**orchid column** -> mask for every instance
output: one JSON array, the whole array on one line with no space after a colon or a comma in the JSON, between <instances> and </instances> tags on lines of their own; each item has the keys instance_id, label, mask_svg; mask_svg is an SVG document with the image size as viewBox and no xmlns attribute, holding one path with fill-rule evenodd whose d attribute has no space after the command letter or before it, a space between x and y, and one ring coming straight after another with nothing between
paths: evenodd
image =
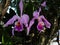
<instances>
[{"instance_id":1,"label":"orchid column","mask_svg":"<svg viewBox=\"0 0 60 45\"><path fill-rule=\"evenodd\" d=\"M25 29L23 28L23 23L25 25L25 27L28 27L29 16L27 14L23 14L23 1L22 0L20 0L19 7L20 8L20 12L22 13L20 15L21 15L21 17L17 15L14 15L9 21L7 21L7 23L3 27L6 27L14 23L14 26L13 25L12 34L14 36L14 30L20 32L20 31L23 31ZM16 20L18 20L17 22ZM16 22L15 22L16 21Z\"/></svg>"}]
</instances>

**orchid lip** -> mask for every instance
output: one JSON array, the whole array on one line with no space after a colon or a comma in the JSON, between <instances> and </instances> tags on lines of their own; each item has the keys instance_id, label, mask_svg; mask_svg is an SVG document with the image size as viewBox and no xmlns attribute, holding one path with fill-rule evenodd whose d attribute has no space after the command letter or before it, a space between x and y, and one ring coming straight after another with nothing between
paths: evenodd
<instances>
[{"instance_id":1,"label":"orchid lip","mask_svg":"<svg viewBox=\"0 0 60 45\"><path fill-rule=\"evenodd\" d=\"M44 29L44 23L43 22L39 22L37 26L37 28L39 31Z\"/></svg>"},{"instance_id":2,"label":"orchid lip","mask_svg":"<svg viewBox=\"0 0 60 45\"><path fill-rule=\"evenodd\" d=\"M20 22L16 22L15 25L15 31L22 31L23 28L21 23Z\"/></svg>"}]
</instances>

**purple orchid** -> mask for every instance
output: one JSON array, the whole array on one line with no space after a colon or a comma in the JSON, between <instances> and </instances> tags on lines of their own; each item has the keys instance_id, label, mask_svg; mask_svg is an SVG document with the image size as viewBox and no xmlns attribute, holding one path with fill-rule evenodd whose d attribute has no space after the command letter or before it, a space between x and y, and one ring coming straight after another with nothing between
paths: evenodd
<instances>
[{"instance_id":1,"label":"purple orchid","mask_svg":"<svg viewBox=\"0 0 60 45\"><path fill-rule=\"evenodd\" d=\"M21 0L19 4L20 11L21 11L20 15L22 16L23 8L23 0Z\"/></svg>"},{"instance_id":2,"label":"purple orchid","mask_svg":"<svg viewBox=\"0 0 60 45\"><path fill-rule=\"evenodd\" d=\"M14 26L12 30L12 35L14 35L14 31L17 31L20 32L20 31L23 31L24 28L23 28L23 23L27 29L27 36L29 33L30 32L30 29L34 23L34 22L36 18L38 20L37 29L38 29L38 31L40 31L41 32L44 29L44 27L50 28L51 25L43 15L39 16L39 13L41 12L41 7L39 8L39 12L37 10L33 12L33 17L32 20L31 19L29 25L28 25L28 22L29 22L29 16L27 14L23 14L23 1L21 0L19 4L20 11L21 13L20 13L21 17L17 15L15 15L11 19L9 19L9 21L8 20L6 24L4 24L4 27L10 26L8 26L14 23ZM40 5L44 7L46 6L46 1L45 1ZM17 20L17 21L16 21ZM15 22L16 21L16 22Z\"/></svg>"},{"instance_id":3,"label":"purple orchid","mask_svg":"<svg viewBox=\"0 0 60 45\"><path fill-rule=\"evenodd\" d=\"M51 25L43 15L39 16L38 17L39 14L34 17L34 18L38 16L37 21L38 19L38 23L37 27L38 31L39 29L43 29L44 25L45 26L48 28L50 28ZM40 24L40 28L38 28L39 26ZM39 11L38 13L40 13ZM41 8L40 9L41 11ZM33 15L34 15L34 14L33 13Z\"/></svg>"},{"instance_id":4,"label":"purple orchid","mask_svg":"<svg viewBox=\"0 0 60 45\"><path fill-rule=\"evenodd\" d=\"M29 27L27 29L27 35L29 35L29 32L31 27L34 23L34 20L37 19L38 21L37 27L38 31L42 32L40 31L44 30L45 26L48 28L50 28L51 25L43 15L39 16L39 14L41 11L41 6L39 9L39 13L38 11L34 11L33 13L33 17L29 24Z\"/></svg>"},{"instance_id":5,"label":"purple orchid","mask_svg":"<svg viewBox=\"0 0 60 45\"><path fill-rule=\"evenodd\" d=\"M12 35L14 35L14 30L19 32L23 30L23 25L24 23L25 27L28 27L29 17L27 14L22 14L23 10L23 1L21 0L19 4L19 6L21 13L20 15L22 16L20 18L18 15L14 15L10 20L9 18L9 22L8 20L6 24L4 24L4 27L8 27L6 26L13 24L15 20L15 22L14 26L14 28L12 30ZM16 20L19 20L17 21Z\"/></svg>"},{"instance_id":6,"label":"purple orchid","mask_svg":"<svg viewBox=\"0 0 60 45\"><path fill-rule=\"evenodd\" d=\"M42 15L38 17L38 23L37 28L39 31L43 30L46 25L46 28L50 28L51 25L43 15Z\"/></svg>"}]
</instances>

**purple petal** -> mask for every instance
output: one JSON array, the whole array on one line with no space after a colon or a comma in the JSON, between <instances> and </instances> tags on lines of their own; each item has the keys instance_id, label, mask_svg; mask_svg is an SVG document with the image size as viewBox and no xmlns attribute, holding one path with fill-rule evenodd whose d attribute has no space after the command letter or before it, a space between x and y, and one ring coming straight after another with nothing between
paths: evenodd
<instances>
[{"instance_id":1,"label":"purple petal","mask_svg":"<svg viewBox=\"0 0 60 45\"><path fill-rule=\"evenodd\" d=\"M29 35L30 29L31 28L27 27L27 35Z\"/></svg>"},{"instance_id":2,"label":"purple petal","mask_svg":"<svg viewBox=\"0 0 60 45\"><path fill-rule=\"evenodd\" d=\"M44 23L43 22L39 22L37 26L38 31L40 31L44 29Z\"/></svg>"},{"instance_id":3,"label":"purple petal","mask_svg":"<svg viewBox=\"0 0 60 45\"><path fill-rule=\"evenodd\" d=\"M33 17L38 18L39 14L39 12L35 11L33 13Z\"/></svg>"},{"instance_id":4,"label":"purple petal","mask_svg":"<svg viewBox=\"0 0 60 45\"><path fill-rule=\"evenodd\" d=\"M30 29L31 27L34 23L35 18L34 18L30 21L29 26Z\"/></svg>"},{"instance_id":5,"label":"purple petal","mask_svg":"<svg viewBox=\"0 0 60 45\"><path fill-rule=\"evenodd\" d=\"M41 5L41 6L46 7L46 1L44 1Z\"/></svg>"},{"instance_id":6,"label":"purple petal","mask_svg":"<svg viewBox=\"0 0 60 45\"><path fill-rule=\"evenodd\" d=\"M43 20L43 21L47 28L50 28L51 25L43 15L39 17Z\"/></svg>"},{"instance_id":7,"label":"purple petal","mask_svg":"<svg viewBox=\"0 0 60 45\"><path fill-rule=\"evenodd\" d=\"M39 13L38 11L34 11L33 13L33 17L37 19L39 16L40 11L41 13L41 6L39 9Z\"/></svg>"},{"instance_id":8,"label":"purple petal","mask_svg":"<svg viewBox=\"0 0 60 45\"><path fill-rule=\"evenodd\" d=\"M14 36L14 27L12 30L12 36Z\"/></svg>"},{"instance_id":9,"label":"purple petal","mask_svg":"<svg viewBox=\"0 0 60 45\"><path fill-rule=\"evenodd\" d=\"M5 23L3 27L7 27L9 25L13 24L15 20L16 21L18 19L19 19L21 18L17 15L15 15L10 19L9 20L6 24Z\"/></svg>"},{"instance_id":10,"label":"purple petal","mask_svg":"<svg viewBox=\"0 0 60 45\"><path fill-rule=\"evenodd\" d=\"M23 14L22 19L21 17L21 21L27 28L29 20L29 16L27 14Z\"/></svg>"},{"instance_id":11,"label":"purple petal","mask_svg":"<svg viewBox=\"0 0 60 45\"><path fill-rule=\"evenodd\" d=\"M23 8L23 0L21 0L19 4L19 7L21 12L21 16L22 16Z\"/></svg>"},{"instance_id":12,"label":"purple petal","mask_svg":"<svg viewBox=\"0 0 60 45\"><path fill-rule=\"evenodd\" d=\"M14 27L16 32L17 30L18 32L23 30L23 26L22 23L18 22L15 22L15 27Z\"/></svg>"},{"instance_id":13,"label":"purple petal","mask_svg":"<svg viewBox=\"0 0 60 45\"><path fill-rule=\"evenodd\" d=\"M41 6L39 9L39 14L41 11Z\"/></svg>"},{"instance_id":14,"label":"purple petal","mask_svg":"<svg viewBox=\"0 0 60 45\"><path fill-rule=\"evenodd\" d=\"M29 35L30 29L34 23L35 18L33 18L30 22L28 27L27 28L27 35Z\"/></svg>"}]
</instances>

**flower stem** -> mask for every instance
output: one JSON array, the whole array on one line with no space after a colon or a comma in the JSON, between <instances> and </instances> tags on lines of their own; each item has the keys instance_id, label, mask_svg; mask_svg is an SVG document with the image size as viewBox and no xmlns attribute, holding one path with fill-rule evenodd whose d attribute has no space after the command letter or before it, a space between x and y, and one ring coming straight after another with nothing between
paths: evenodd
<instances>
[{"instance_id":1,"label":"flower stem","mask_svg":"<svg viewBox=\"0 0 60 45\"><path fill-rule=\"evenodd\" d=\"M4 44L4 35L2 35L2 44Z\"/></svg>"}]
</instances>

